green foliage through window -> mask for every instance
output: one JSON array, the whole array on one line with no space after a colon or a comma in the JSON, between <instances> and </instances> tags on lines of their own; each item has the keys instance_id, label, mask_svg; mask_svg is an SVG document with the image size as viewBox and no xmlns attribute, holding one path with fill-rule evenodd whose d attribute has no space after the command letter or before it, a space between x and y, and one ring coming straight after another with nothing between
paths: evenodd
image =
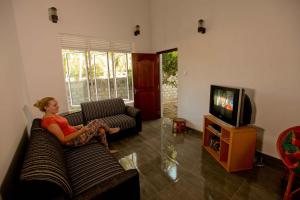
<instances>
[{"instance_id":1,"label":"green foliage through window","mask_svg":"<svg viewBox=\"0 0 300 200\"><path fill-rule=\"evenodd\" d=\"M162 56L162 61L163 79L163 84L172 85L170 86L177 87L177 74L178 68L177 55L177 51L171 51L173 52L163 53Z\"/></svg>"},{"instance_id":2,"label":"green foliage through window","mask_svg":"<svg viewBox=\"0 0 300 200\"><path fill-rule=\"evenodd\" d=\"M64 49L62 51L64 74L68 98L69 108L71 111L74 106L79 106L80 103L88 101L119 97L120 97L127 101L133 101L133 87L131 53L113 52L91 51Z\"/></svg>"}]
</instances>

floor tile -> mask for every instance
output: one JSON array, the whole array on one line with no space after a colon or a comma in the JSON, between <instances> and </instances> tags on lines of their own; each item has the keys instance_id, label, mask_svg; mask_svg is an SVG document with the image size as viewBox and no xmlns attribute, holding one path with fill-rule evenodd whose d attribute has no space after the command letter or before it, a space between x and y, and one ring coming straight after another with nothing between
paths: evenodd
<instances>
[{"instance_id":1,"label":"floor tile","mask_svg":"<svg viewBox=\"0 0 300 200\"><path fill-rule=\"evenodd\" d=\"M279 185L284 173L274 166L255 167L251 170L244 171L233 173L229 173L202 148L201 133L189 129L188 133L178 134L172 134L171 119L160 119L158 120L143 122L143 131L137 135L135 135L113 142L111 146L120 151L116 156L118 160L126 157L134 160L134 166L137 166L140 176L141 200L175 200L179 199L188 200L263 200L281 199L283 191Z\"/></svg>"}]
</instances>

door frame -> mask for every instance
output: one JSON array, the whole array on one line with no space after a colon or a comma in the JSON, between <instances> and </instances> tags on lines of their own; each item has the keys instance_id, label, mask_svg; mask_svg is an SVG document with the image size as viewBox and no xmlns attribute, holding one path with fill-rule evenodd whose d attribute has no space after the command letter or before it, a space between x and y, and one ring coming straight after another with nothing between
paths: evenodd
<instances>
[{"instance_id":1,"label":"door frame","mask_svg":"<svg viewBox=\"0 0 300 200\"><path fill-rule=\"evenodd\" d=\"M160 79L159 77L160 85L160 96L161 102L160 100L161 113L161 117L164 117L163 112L164 108L163 105L162 94L163 96L162 91L163 91L162 88L162 78L163 74L162 67L162 55L163 53L167 53L171 52L176 51L178 52L178 48L171 48L173 49L169 49L157 52L156 53L159 57L159 63L158 61L159 69L159 73Z\"/></svg>"}]
</instances>

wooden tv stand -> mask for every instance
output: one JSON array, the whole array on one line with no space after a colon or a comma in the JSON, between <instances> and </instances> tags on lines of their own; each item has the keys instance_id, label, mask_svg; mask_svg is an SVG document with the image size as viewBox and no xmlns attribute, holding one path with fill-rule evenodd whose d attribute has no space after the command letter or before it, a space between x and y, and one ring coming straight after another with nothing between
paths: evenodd
<instances>
[{"instance_id":1,"label":"wooden tv stand","mask_svg":"<svg viewBox=\"0 0 300 200\"><path fill-rule=\"evenodd\" d=\"M229 172L232 172L249 169L252 169L254 160L255 149L256 139L256 130L254 127L246 126L239 127L237 128L226 123L211 115L204 116L203 137L203 147Z\"/></svg>"}]
</instances>

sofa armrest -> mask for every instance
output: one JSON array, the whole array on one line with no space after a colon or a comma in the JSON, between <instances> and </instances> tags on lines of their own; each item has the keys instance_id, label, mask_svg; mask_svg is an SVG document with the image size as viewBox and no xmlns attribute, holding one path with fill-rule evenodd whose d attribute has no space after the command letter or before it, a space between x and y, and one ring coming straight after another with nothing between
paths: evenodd
<instances>
[{"instance_id":1,"label":"sofa armrest","mask_svg":"<svg viewBox=\"0 0 300 200\"><path fill-rule=\"evenodd\" d=\"M55 196L61 194L70 197L72 196L72 190L64 160L64 153L61 145L57 138L51 134L45 129L40 126L41 119L35 119L32 126L31 133L24 160L20 176L21 189L28 198L24 199L33 199L33 197L41 197L43 195L50 196L54 195ZM35 198L40 199L42 198Z\"/></svg>"},{"instance_id":2,"label":"sofa armrest","mask_svg":"<svg viewBox=\"0 0 300 200\"><path fill-rule=\"evenodd\" d=\"M116 199L121 199L140 200L140 194L139 175L137 170L135 169L129 169L131 170L124 171L124 173L119 174L95 186L76 197L76 200L95 199L107 200Z\"/></svg>"},{"instance_id":3,"label":"sofa armrest","mask_svg":"<svg viewBox=\"0 0 300 200\"><path fill-rule=\"evenodd\" d=\"M142 131L142 124L141 111L137 108L130 106L126 105L126 114L134 118L135 118L137 131L139 132Z\"/></svg>"},{"instance_id":4,"label":"sofa armrest","mask_svg":"<svg viewBox=\"0 0 300 200\"><path fill-rule=\"evenodd\" d=\"M126 105L125 108L126 106L126 114L130 116L135 118L140 112L140 110L134 107Z\"/></svg>"}]
</instances>

